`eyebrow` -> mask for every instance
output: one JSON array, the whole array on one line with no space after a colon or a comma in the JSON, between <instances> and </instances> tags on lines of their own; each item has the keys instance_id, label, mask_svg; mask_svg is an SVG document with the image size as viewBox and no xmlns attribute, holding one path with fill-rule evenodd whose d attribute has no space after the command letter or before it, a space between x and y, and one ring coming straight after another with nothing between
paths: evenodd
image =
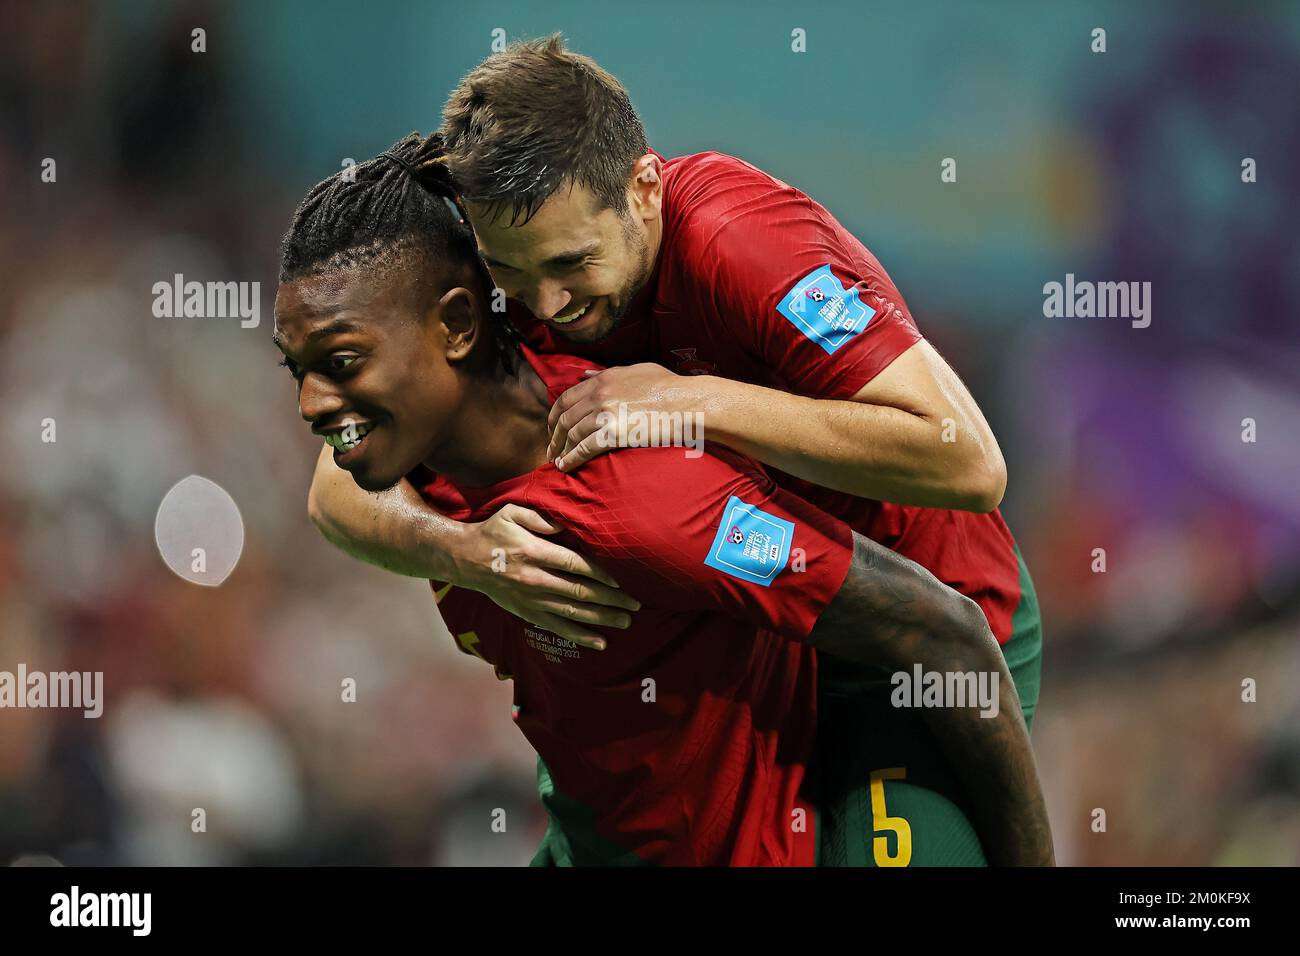
<instances>
[{"instance_id":1,"label":"eyebrow","mask_svg":"<svg viewBox=\"0 0 1300 956\"><path fill-rule=\"evenodd\" d=\"M313 330L306 335L304 341L304 346L310 345L330 336L352 332L358 332L362 330L362 326L354 322L344 319L337 319L325 325ZM272 342L283 350L283 339L277 332L272 335Z\"/></svg>"},{"instance_id":2,"label":"eyebrow","mask_svg":"<svg viewBox=\"0 0 1300 956\"><path fill-rule=\"evenodd\" d=\"M553 256L541 263L541 267L546 267L566 264L578 260L591 254L599 249L600 244L599 240L592 240L582 247ZM506 267L512 269L517 269L514 266L488 256L480 249L480 255L486 264Z\"/></svg>"}]
</instances>

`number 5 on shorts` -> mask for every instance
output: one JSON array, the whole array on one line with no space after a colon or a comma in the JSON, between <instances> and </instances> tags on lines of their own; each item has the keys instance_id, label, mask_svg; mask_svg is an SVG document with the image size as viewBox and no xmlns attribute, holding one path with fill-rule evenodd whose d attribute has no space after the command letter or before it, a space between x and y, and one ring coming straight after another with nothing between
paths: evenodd
<instances>
[{"instance_id":1,"label":"number 5 on shorts","mask_svg":"<svg viewBox=\"0 0 1300 956\"><path fill-rule=\"evenodd\" d=\"M889 831L895 834L897 853L893 856L889 856L889 841L886 836L876 835L872 840L874 861L877 867L905 867L909 865L912 854L911 828L907 820L901 817L890 817L886 811L884 780L903 780L906 776L906 768L897 767L873 771L870 775L870 791L873 832Z\"/></svg>"}]
</instances>

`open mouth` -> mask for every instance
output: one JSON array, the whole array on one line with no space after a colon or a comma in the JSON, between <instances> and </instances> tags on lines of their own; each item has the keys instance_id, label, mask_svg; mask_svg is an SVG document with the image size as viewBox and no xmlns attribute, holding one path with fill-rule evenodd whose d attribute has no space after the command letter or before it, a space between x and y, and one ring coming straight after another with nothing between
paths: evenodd
<instances>
[{"instance_id":1,"label":"open mouth","mask_svg":"<svg viewBox=\"0 0 1300 956\"><path fill-rule=\"evenodd\" d=\"M365 442L367 436L377 425L372 422L365 423L351 423L338 430L322 436L327 444L334 449L334 455L336 463L345 457L351 457L351 453L359 449Z\"/></svg>"},{"instance_id":2,"label":"open mouth","mask_svg":"<svg viewBox=\"0 0 1300 956\"><path fill-rule=\"evenodd\" d=\"M590 312L594 303L589 303L577 311L566 316L558 316L548 320L557 325L568 325L578 321Z\"/></svg>"}]
</instances>

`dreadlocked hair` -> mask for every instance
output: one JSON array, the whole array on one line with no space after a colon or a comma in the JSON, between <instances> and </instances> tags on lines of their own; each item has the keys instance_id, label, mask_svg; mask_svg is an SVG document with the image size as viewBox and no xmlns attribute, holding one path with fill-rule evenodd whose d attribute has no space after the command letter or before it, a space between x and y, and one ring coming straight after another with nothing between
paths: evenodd
<instances>
[{"instance_id":1,"label":"dreadlocked hair","mask_svg":"<svg viewBox=\"0 0 1300 956\"><path fill-rule=\"evenodd\" d=\"M280 282L363 265L384 271L407 253L422 253L432 263L469 268L485 294L494 287L478 254L474 237L447 165L442 136L436 132L425 138L413 131L378 156L342 170L314 186L298 206L281 245ZM512 369L521 355L518 336L503 315L487 322L505 368Z\"/></svg>"}]
</instances>

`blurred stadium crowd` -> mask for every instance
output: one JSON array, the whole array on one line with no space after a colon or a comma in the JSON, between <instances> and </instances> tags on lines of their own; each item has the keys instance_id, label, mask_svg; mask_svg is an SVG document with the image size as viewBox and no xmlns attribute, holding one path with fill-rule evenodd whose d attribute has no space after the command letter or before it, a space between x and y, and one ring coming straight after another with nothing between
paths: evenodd
<instances>
[{"instance_id":1,"label":"blurred stadium crowd","mask_svg":"<svg viewBox=\"0 0 1300 956\"><path fill-rule=\"evenodd\" d=\"M0 864L43 855L68 863L517 864L526 861L545 824L533 793L533 754L509 721L510 687L454 649L422 582L392 577L335 553L307 522L304 500L318 446L295 414L292 385L269 341L279 238L301 193L332 169L265 148L265 109L246 111L230 31L196 63L189 32L196 23L216 33L226 15L216 5L136 5L132 32L108 29L106 4L4 4L0 62L0 426L0 668L104 671L104 718L57 710L0 710ZM971 385L1003 443L1012 477L1004 510L1035 576L1047 628L1043 695L1034 735L1063 864L1300 864L1300 445L1299 441L1300 183L1280 170L1300 152L1298 127L1266 115L1271 90L1300 88L1300 48L1255 24L1234 20L1158 30L1134 74L1084 81L1030 139L1042 142L1044 175L1021 183L1062 268L1045 274L1018 262L1015 243L998 247L1007 274L1022 274L1020 308L1010 314L970 288L947 288L932 261L978 257L981 237L955 223L893 249L888 228L819 192L818 166L778 150L741 153L823 199L890 267L922 327ZM247 538L240 565L219 589L195 587L166 570L153 543L154 512L167 489L192 472L219 482L241 507ZM1039 288L1069 271L1155 284L1154 326L1043 319ZM236 319L158 319L151 313L152 284L175 275L261 282L261 326L245 330ZM429 128L455 72L444 68L424 114L395 116L390 135L339 155L368 156L413 127ZM679 134L638 97L661 153L739 147ZM622 72L593 29L571 29L576 46ZM288 44L275 55L286 73L313 51ZM1240 184L1240 155L1259 158L1260 182ZM893 143L929 165L928 143ZM340 702L342 678L357 679L357 703ZM1242 679L1258 681L1258 703L1242 703ZM40 181L43 158L57 159L57 181ZM1240 441L1245 417L1257 421L1258 442ZM507 810L506 833L488 828L496 807ZM207 833L191 832L193 809L205 809ZM57 440L42 442L42 420L55 419ZM1107 572L1094 573L1094 548L1105 548ZM1095 808L1106 810L1106 832L1093 831Z\"/></svg>"}]
</instances>

